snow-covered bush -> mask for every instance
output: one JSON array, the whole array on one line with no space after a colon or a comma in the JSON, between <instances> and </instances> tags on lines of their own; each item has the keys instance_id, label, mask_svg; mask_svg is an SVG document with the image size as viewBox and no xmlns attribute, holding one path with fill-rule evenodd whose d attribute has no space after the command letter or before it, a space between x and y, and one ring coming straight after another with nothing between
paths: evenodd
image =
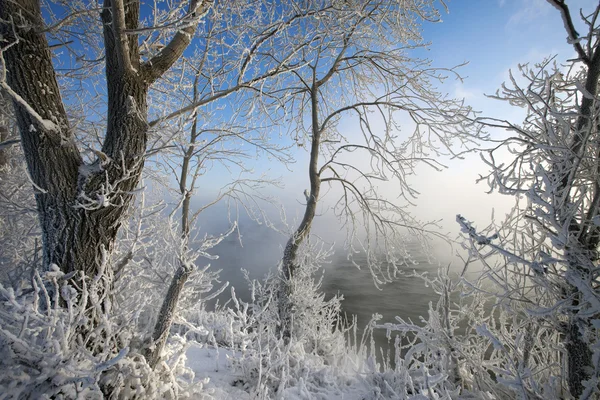
<instances>
[{"instance_id":1,"label":"snow-covered bush","mask_svg":"<svg viewBox=\"0 0 600 400\"><path fill-rule=\"evenodd\" d=\"M524 280L522 275L510 274L503 262L489 263L484 259L478 272L451 278L446 268L440 269L436 277L420 276L439 296L438 304L430 304L428 314L416 322L397 317L395 323L375 323L375 329L386 329L389 338L394 340L394 366L385 363L382 370L371 374L370 383L383 389L377 382L385 382L386 393L393 397L421 394L430 398L493 399L566 398L568 394L565 384L564 350L562 346L563 334L547 321L532 301L535 292L543 293L540 283ZM529 297L515 297L516 289L530 288ZM502 275L508 285L499 288L497 282Z\"/></svg>"},{"instance_id":2,"label":"snow-covered bush","mask_svg":"<svg viewBox=\"0 0 600 400\"><path fill-rule=\"evenodd\" d=\"M31 289L24 293L1 287L2 303L2 348L4 353L1 361L3 365L1 383L4 393L13 398L28 398L37 393L48 397L73 398L80 394L101 396L99 381L101 373L111 367L129 352L126 348L116 353L111 348L115 338L110 325L101 325L92 334L83 336L79 333L88 329L86 310L88 300L86 287L79 293L68 282L68 278L56 267L41 276L35 271Z\"/></svg>"},{"instance_id":3,"label":"snow-covered bush","mask_svg":"<svg viewBox=\"0 0 600 400\"><path fill-rule=\"evenodd\" d=\"M143 399L196 398L202 394L202 384L193 385L193 372L184 366L186 345L185 341L172 340L165 352L164 362L153 370L148 364L134 338L139 334L135 327L109 315L95 315L103 321L90 331L89 308L94 306L86 286L81 290L75 290L75 285L85 281L63 274L57 267L42 275L35 273L30 288L18 291L0 286L0 391L5 399L50 398L63 399L86 398Z\"/></svg>"},{"instance_id":4,"label":"snow-covered bush","mask_svg":"<svg viewBox=\"0 0 600 400\"><path fill-rule=\"evenodd\" d=\"M1 287L0 337L2 356L0 360L0 391L10 398L31 398L35 395L41 395L47 398L74 398L80 394L89 398L102 398L99 383L100 374L127 354L127 350L117 354L101 353L93 356L86 346L97 344L78 336L78 327L86 325L84 313L86 299L79 298L74 290L65 281L65 277L57 268L43 275L35 273L30 288L27 292L16 292L9 288ZM60 306L64 302L65 307Z\"/></svg>"},{"instance_id":5,"label":"snow-covered bush","mask_svg":"<svg viewBox=\"0 0 600 400\"><path fill-rule=\"evenodd\" d=\"M234 369L243 377L240 383L252 394L259 398L285 397L284 392L289 388L303 388L314 395L323 392L327 392L339 384L338 379L344 377L342 370L347 364L348 353L345 344L345 334L348 328L344 328L341 318L341 297L335 296L330 299L325 299L325 295L320 292L321 280L317 276L324 258L328 256L328 252L308 251L302 256L303 264L291 282L293 286L289 300L293 305L291 321L291 338L283 338L277 301L281 285L280 278L273 275L268 275L262 283L255 280L250 281L251 300L247 303L237 298L232 290L232 306L229 310L235 324L243 335L235 334L230 338L236 354L232 361Z\"/></svg>"}]
</instances>

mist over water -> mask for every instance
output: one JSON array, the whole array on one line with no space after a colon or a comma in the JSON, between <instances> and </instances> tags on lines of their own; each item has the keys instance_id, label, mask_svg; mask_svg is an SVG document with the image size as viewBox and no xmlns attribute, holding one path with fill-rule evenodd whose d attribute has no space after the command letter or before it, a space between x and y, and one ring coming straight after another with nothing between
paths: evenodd
<instances>
[{"instance_id":1,"label":"mist over water","mask_svg":"<svg viewBox=\"0 0 600 400\"><path fill-rule=\"evenodd\" d=\"M323 274L322 291L326 293L327 298L340 293L344 298L342 304L343 310L350 320L352 315L356 315L360 333L376 312L384 317L379 322L395 322L395 316L418 323L420 316L427 316L429 302L437 302L438 298L431 287L426 287L425 282L419 277L411 276L413 271L420 273L426 272L431 278L437 274L438 264L433 264L422 252L417 243L409 249L415 263L403 268L396 281L382 285L379 290L373 282L373 278L366 264L366 258L355 255L353 260L362 266L360 270L348 260L345 253L339 252L332 257L331 263L326 265ZM237 236L232 235L212 250L214 254L218 254L220 259L210 262L213 267L221 270L221 281L229 281L230 285L235 287L236 295L245 301L250 299L248 284L241 269L246 269L251 279L262 280L269 270L274 272L281 258L287 237L263 226L252 226L242 230L242 247ZM387 342L385 330L376 330L374 336L378 346L384 346ZM231 290L229 288L217 298L221 305L230 299Z\"/></svg>"},{"instance_id":2,"label":"mist over water","mask_svg":"<svg viewBox=\"0 0 600 400\"><path fill-rule=\"evenodd\" d=\"M436 302L438 297L431 288L426 286L424 281L420 277L414 276L411 272L426 273L431 277L437 274L438 266L431 263L426 256L415 252L419 248L415 245L413 250L415 265L401 267L402 273L392 282L382 285L378 289L374 284L372 275L368 268L365 257L354 260L362 267L359 269L343 255L335 256L331 266L326 267L322 290L328 294L341 294L344 298L342 303L344 311L349 315L353 314L358 317L359 327L363 327L371 318L374 313L382 314L381 322L394 322L396 316L400 317L405 320L410 319L414 322L419 321L419 317L427 315L429 302Z\"/></svg>"}]
</instances>

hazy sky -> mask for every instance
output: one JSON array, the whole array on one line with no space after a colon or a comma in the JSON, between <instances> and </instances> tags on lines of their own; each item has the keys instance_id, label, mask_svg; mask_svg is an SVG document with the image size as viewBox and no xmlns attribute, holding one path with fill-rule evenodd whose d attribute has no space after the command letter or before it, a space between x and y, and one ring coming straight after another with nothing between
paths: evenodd
<instances>
[{"instance_id":1,"label":"hazy sky","mask_svg":"<svg viewBox=\"0 0 600 400\"><path fill-rule=\"evenodd\" d=\"M517 122L523 119L523 111L504 103L486 98L484 94L493 94L507 78L510 68L514 71L519 63L540 62L547 56L558 54L557 61L564 61L574 56L574 51L566 42L566 35L558 11L545 0L452 0L447 2L450 14L444 14L442 23L423 25L424 40L431 42L430 49L417 52L419 57L428 57L436 67L449 67L468 62L460 71L465 80L461 83L455 80L447 82L443 89L454 97L465 98L466 102L484 115L502 118ZM462 214L480 226L489 224L492 208L496 210L496 217L500 219L515 201L511 197L494 194L486 194L488 188L486 183L475 184L478 175L488 170L476 153L463 160L443 160L450 167L440 173L423 167L410 180L420 193L413 211L420 218L426 220L443 219L443 230L455 238L459 230L454 218L457 213ZM282 176L286 188L274 191L288 208L288 222L300 217L303 210L303 189L308 187L306 152L296 153L298 161L291 167L292 172L287 172L284 167L267 164L273 174ZM568 1L575 18L582 6L585 12L595 1ZM328 216L318 216L317 225L332 232L339 230ZM265 161L257 161L258 168L265 168ZM491 133L497 137L505 133L498 131Z\"/></svg>"},{"instance_id":2,"label":"hazy sky","mask_svg":"<svg viewBox=\"0 0 600 400\"><path fill-rule=\"evenodd\" d=\"M566 41L566 34L558 11L545 0L487 0L483 1L453 0L448 3L450 13L444 16L443 23L425 26L424 37L431 42L430 58L439 66L449 66L469 62L462 70L465 82L451 82L453 93L456 97L464 97L468 103L484 115L497 117L516 122L523 121L523 111L498 101L486 98L485 94L493 94L508 77L508 70L516 71L518 63L538 63L546 57L557 54L557 61L561 62L574 57L574 51ZM501 216L514 201L507 196L485 194L487 187L486 183L475 184L478 174L487 171L487 167L481 161L478 154L474 154L465 161L457 161L449 163L450 168L440 173L423 170L413 182L422 194L418 202L417 214L427 213L429 217L442 218L446 221L444 227L459 232L453 218L456 213L461 213L481 226L488 222L492 208L496 207L496 217ZM579 9L588 10L596 1L568 1L573 16L578 17ZM501 131L491 132L495 136L504 135Z\"/></svg>"}]
</instances>

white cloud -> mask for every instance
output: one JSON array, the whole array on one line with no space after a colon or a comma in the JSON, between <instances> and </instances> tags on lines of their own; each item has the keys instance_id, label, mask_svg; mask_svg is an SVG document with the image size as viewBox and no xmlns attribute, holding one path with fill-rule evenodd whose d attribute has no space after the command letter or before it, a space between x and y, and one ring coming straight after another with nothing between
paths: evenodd
<instances>
[{"instance_id":1,"label":"white cloud","mask_svg":"<svg viewBox=\"0 0 600 400\"><path fill-rule=\"evenodd\" d=\"M537 19L546 16L551 9L546 0L523 0L518 7L518 11L511 16L507 24L507 28L511 28L523 24L528 24Z\"/></svg>"},{"instance_id":2,"label":"white cloud","mask_svg":"<svg viewBox=\"0 0 600 400\"><path fill-rule=\"evenodd\" d=\"M455 85L454 92L454 96L459 99L472 100L476 98L481 94L482 90L479 90L468 88L463 84L465 83L457 82Z\"/></svg>"}]
</instances>

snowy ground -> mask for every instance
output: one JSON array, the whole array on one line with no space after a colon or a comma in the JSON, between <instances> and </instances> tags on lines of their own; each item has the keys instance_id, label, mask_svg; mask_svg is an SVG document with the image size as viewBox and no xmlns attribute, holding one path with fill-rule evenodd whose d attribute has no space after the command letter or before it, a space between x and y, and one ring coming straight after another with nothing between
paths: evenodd
<instances>
[{"instance_id":1,"label":"snowy ground","mask_svg":"<svg viewBox=\"0 0 600 400\"><path fill-rule=\"evenodd\" d=\"M232 357L232 351L221 348L203 347L198 344L193 344L188 350L186 354L187 358L187 366L193 370L198 380L209 380L205 386L212 394L216 399L237 399L242 400L251 398L249 394L233 384L242 377L234 375L229 367L230 365L229 359Z\"/></svg>"},{"instance_id":2,"label":"snowy ground","mask_svg":"<svg viewBox=\"0 0 600 400\"><path fill-rule=\"evenodd\" d=\"M234 382L239 381L242 377L234 373L230 367L230 359L234 356L232 351L223 348L203 347L198 344L194 344L187 350L187 366L193 370L197 380L208 380L205 387L215 399L232 400L238 400L255 399L249 393L236 386ZM298 386L285 389L279 398L289 400L306 400L310 399L335 400L356 400L368 398L378 398L377 393L370 393L361 379L349 378L348 385L344 390L324 387L320 389L318 393L312 392L305 387Z\"/></svg>"}]
</instances>

